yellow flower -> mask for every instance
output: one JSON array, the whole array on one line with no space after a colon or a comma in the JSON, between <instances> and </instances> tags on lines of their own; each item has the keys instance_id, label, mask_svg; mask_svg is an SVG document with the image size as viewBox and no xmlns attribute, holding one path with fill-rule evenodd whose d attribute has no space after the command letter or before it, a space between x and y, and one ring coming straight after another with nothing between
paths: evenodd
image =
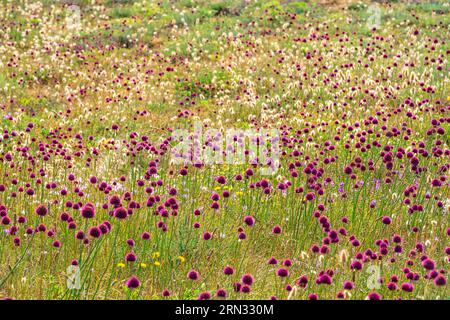
<instances>
[{"instance_id":1,"label":"yellow flower","mask_svg":"<svg viewBox=\"0 0 450 320\"><path fill-rule=\"evenodd\" d=\"M187 260L182 256L178 256L178 260L179 259L181 263L183 263Z\"/></svg>"},{"instance_id":2,"label":"yellow flower","mask_svg":"<svg viewBox=\"0 0 450 320\"><path fill-rule=\"evenodd\" d=\"M117 267L122 268L126 267L125 266L125 264L121 262L117 264Z\"/></svg>"},{"instance_id":3,"label":"yellow flower","mask_svg":"<svg viewBox=\"0 0 450 320\"><path fill-rule=\"evenodd\" d=\"M153 259L159 258L160 256L160 252L154 252L152 255Z\"/></svg>"},{"instance_id":4,"label":"yellow flower","mask_svg":"<svg viewBox=\"0 0 450 320\"><path fill-rule=\"evenodd\" d=\"M147 268L147 264L146 263L142 263L140 264L141 268Z\"/></svg>"},{"instance_id":5,"label":"yellow flower","mask_svg":"<svg viewBox=\"0 0 450 320\"><path fill-rule=\"evenodd\" d=\"M158 267L162 264L158 261L155 261L154 264L157 268Z\"/></svg>"},{"instance_id":6,"label":"yellow flower","mask_svg":"<svg viewBox=\"0 0 450 320\"><path fill-rule=\"evenodd\" d=\"M221 188L222 187L218 186L214 188L216 192L217 191L221 189Z\"/></svg>"}]
</instances>

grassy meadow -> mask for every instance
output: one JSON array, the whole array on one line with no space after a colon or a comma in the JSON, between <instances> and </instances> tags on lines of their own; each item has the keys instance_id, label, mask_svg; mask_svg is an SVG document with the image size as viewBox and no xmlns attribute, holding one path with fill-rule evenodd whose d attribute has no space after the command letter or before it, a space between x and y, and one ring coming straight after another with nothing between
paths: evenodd
<instances>
[{"instance_id":1,"label":"grassy meadow","mask_svg":"<svg viewBox=\"0 0 450 320\"><path fill-rule=\"evenodd\" d=\"M284 1L230 0L216 1L84 0L62 1L0 0L0 298L9 299L393 299L449 299L448 277L450 257L450 80L449 73L450 5L445 1L420 2ZM245 162L207 161L205 154L226 158L242 152ZM193 141L202 156L194 162L191 147L181 151L176 147ZM251 151L250 143L260 146L269 133L273 134L263 150ZM235 130L228 141L217 133ZM261 133L261 137L246 139L245 132ZM178 132L188 133L180 142Z\"/></svg>"}]
</instances>

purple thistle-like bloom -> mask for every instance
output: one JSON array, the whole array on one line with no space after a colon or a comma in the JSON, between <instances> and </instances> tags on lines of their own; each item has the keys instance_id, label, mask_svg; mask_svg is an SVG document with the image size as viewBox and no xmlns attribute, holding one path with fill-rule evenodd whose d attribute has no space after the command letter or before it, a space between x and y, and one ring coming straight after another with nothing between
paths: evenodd
<instances>
[{"instance_id":1,"label":"purple thistle-like bloom","mask_svg":"<svg viewBox=\"0 0 450 320\"><path fill-rule=\"evenodd\" d=\"M234 274L234 269L230 266L226 266L223 271L224 274L226 275L230 275Z\"/></svg>"},{"instance_id":2,"label":"purple thistle-like bloom","mask_svg":"<svg viewBox=\"0 0 450 320\"><path fill-rule=\"evenodd\" d=\"M126 219L128 216L128 212L125 208L121 207L119 207L114 210L114 216L119 219Z\"/></svg>"},{"instance_id":3,"label":"purple thistle-like bloom","mask_svg":"<svg viewBox=\"0 0 450 320\"><path fill-rule=\"evenodd\" d=\"M445 286L447 281L446 282L446 278L442 275L438 275L434 280L435 285L438 286Z\"/></svg>"},{"instance_id":4,"label":"purple thistle-like bloom","mask_svg":"<svg viewBox=\"0 0 450 320\"><path fill-rule=\"evenodd\" d=\"M200 294L198 298L198 300L210 300L211 298L211 294L208 292L204 292L200 293Z\"/></svg>"},{"instance_id":5,"label":"purple thistle-like bloom","mask_svg":"<svg viewBox=\"0 0 450 320\"><path fill-rule=\"evenodd\" d=\"M251 227L253 226L255 221L253 217L251 216L246 216L244 219L244 223L249 226Z\"/></svg>"},{"instance_id":6,"label":"purple thistle-like bloom","mask_svg":"<svg viewBox=\"0 0 450 320\"><path fill-rule=\"evenodd\" d=\"M253 276L250 274L246 274L242 276L241 281L242 283L246 285L250 285L251 286L253 284L254 280Z\"/></svg>"},{"instance_id":7,"label":"purple thistle-like bloom","mask_svg":"<svg viewBox=\"0 0 450 320\"><path fill-rule=\"evenodd\" d=\"M212 238L212 234L209 232L204 232L203 237L204 240L210 240Z\"/></svg>"},{"instance_id":8,"label":"purple thistle-like bloom","mask_svg":"<svg viewBox=\"0 0 450 320\"><path fill-rule=\"evenodd\" d=\"M287 259L283 261L283 265L287 267L291 267L293 263L292 262L290 259Z\"/></svg>"},{"instance_id":9,"label":"purple thistle-like bloom","mask_svg":"<svg viewBox=\"0 0 450 320\"><path fill-rule=\"evenodd\" d=\"M394 282L389 282L387 286L387 287L390 291L394 291L398 289L398 287L396 283Z\"/></svg>"},{"instance_id":10,"label":"purple thistle-like bloom","mask_svg":"<svg viewBox=\"0 0 450 320\"><path fill-rule=\"evenodd\" d=\"M391 223L392 221L390 217L386 216L385 215L382 219L382 223L386 225L392 224Z\"/></svg>"},{"instance_id":11,"label":"purple thistle-like bloom","mask_svg":"<svg viewBox=\"0 0 450 320\"><path fill-rule=\"evenodd\" d=\"M272 232L275 234L279 234L283 231L282 230L280 226L275 226L274 228L273 226Z\"/></svg>"},{"instance_id":12,"label":"purple thistle-like bloom","mask_svg":"<svg viewBox=\"0 0 450 320\"><path fill-rule=\"evenodd\" d=\"M223 289L218 289L216 293L216 296L219 298L226 298L227 296L227 292Z\"/></svg>"},{"instance_id":13,"label":"purple thistle-like bloom","mask_svg":"<svg viewBox=\"0 0 450 320\"><path fill-rule=\"evenodd\" d=\"M216 178L216 181L221 184L225 184L226 182L226 178L224 176L220 176Z\"/></svg>"},{"instance_id":14,"label":"purple thistle-like bloom","mask_svg":"<svg viewBox=\"0 0 450 320\"><path fill-rule=\"evenodd\" d=\"M428 258L422 261L422 266L427 270L434 270L435 268L435 262L432 260Z\"/></svg>"},{"instance_id":15,"label":"purple thistle-like bloom","mask_svg":"<svg viewBox=\"0 0 450 320\"><path fill-rule=\"evenodd\" d=\"M84 232L80 230L79 232L78 230L75 236L77 238L75 239L82 240L86 237L85 236Z\"/></svg>"},{"instance_id":16,"label":"purple thistle-like bloom","mask_svg":"<svg viewBox=\"0 0 450 320\"><path fill-rule=\"evenodd\" d=\"M414 286L410 283L404 283L401 285L401 289L406 292L412 292L414 290Z\"/></svg>"},{"instance_id":17,"label":"purple thistle-like bloom","mask_svg":"<svg viewBox=\"0 0 450 320\"><path fill-rule=\"evenodd\" d=\"M351 269L354 270L361 270L363 265L362 264L360 261L356 260L357 261L353 261L351 264Z\"/></svg>"},{"instance_id":18,"label":"purple thistle-like bloom","mask_svg":"<svg viewBox=\"0 0 450 320\"><path fill-rule=\"evenodd\" d=\"M314 293L310 294L309 293L308 299L311 300L318 300L318 295Z\"/></svg>"},{"instance_id":19,"label":"purple thistle-like bloom","mask_svg":"<svg viewBox=\"0 0 450 320\"><path fill-rule=\"evenodd\" d=\"M345 281L343 286L345 290L352 290L355 286L353 282L349 281Z\"/></svg>"},{"instance_id":20,"label":"purple thistle-like bloom","mask_svg":"<svg viewBox=\"0 0 450 320\"><path fill-rule=\"evenodd\" d=\"M82 217L87 219L92 218L95 216L95 210L92 204L87 204L81 209L81 213Z\"/></svg>"},{"instance_id":21,"label":"purple thistle-like bloom","mask_svg":"<svg viewBox=\"0 0 450 320\"><path fill-rule=\"evenodd\" d=\"M128 262L135 262L137 259L137 257L135 253L131 252L129 254L128 252L125 256L125 261Z\"/></svg>"},{"instance_id":22,"label":"purple thistle-like bloom","mask_svg":"<svg viewBox=\"0 0 450 320\"><path fill-rule=\"evenodd\" d=\"M141 284L140 281L137 277L133 276L132 276L127 280L126 285L128 288L133 289L138 288L140 285Z\"/></svg>"},{"instance_id":23,"label":"purple thistle-like bloom","mask_svg":"<svg viewBox=\"0 0 450 320\"><path fill-rule=\"evenodd\" d=\"M320 276L316 281L317 284L324 284L331 285L332 283L332 279L328 274L324 274Z\"/></svg>"},{"instance_id":24,"label":"purple thistle-like bloom","mask_svg":"<svg viewBox=\"0 0 450 320\"><path fill-rule=\"evenodd\" d=\"M243 293L250 293L251 291L251 287L249 285L245 284L241 286L241 290L239 290Z\"/></svg>"},{"instance_id":25,"label":"purple thistle-like bloom","mask_svg":"<svg viewBox=\"0 0 450 320\"><path fill-rule=\"evenodd\" d=\"M376 292L372 292L368 294L367 299L370 300L380 300L382 299L381 295Z\"/></svg>"},{"instance_id":26,"label":"purple thistle-like bloom","mask_svg":"<svg viewBox=\"0 0 450 320\"><path fill-rule=\"evenodd\" d=\"M89 235L94 238L99 238L101 235L102 234L100 229L96 226L89 228Z\"/></svg>"},{"instance_id":27,"label":"purple thistle-like bloom","mask_svg":"<svg viewBox=\"0 0 450 320\"><path fill-rule=\"evenodd\" d=\"M289 272L288 270L284 268L281 268L277 270L277 276L281 277L285 277L289 276Z\"/></svg>"},{"instance_id":28,"label":"purple thistle-like bloom","mask_svg":"<svg viewBox=\"0 0 450 320\"><path fill-rule=\"evenodd\" d=\"M297 285L303 288L307 287L308 281L308 279L306 275L302 275L297 281Z\"/></svg>"},{"instance_id":29,"label":"purple thistle-like bloom","mask_svg":"<svg viewBox=\"0 0 450 320\"><path fill-rule=\"evenodd\" d=\"M187 275L188 279L193 280L198 280L199 278L199 274L198 272L194 270L190 270Z\"/></svg>"},{"instance_id":30,"label":"purple thistle-like bloom","mask_svg":"<svg viewBox=\"0 0 450 320\"><path fill-rule=\"evenodd\" d=\"M35 213L39 216L43 217L47 215L48 214L48 210L46 206L42 205L40 205L35 209Z\"/></svg>"}]
</instances>

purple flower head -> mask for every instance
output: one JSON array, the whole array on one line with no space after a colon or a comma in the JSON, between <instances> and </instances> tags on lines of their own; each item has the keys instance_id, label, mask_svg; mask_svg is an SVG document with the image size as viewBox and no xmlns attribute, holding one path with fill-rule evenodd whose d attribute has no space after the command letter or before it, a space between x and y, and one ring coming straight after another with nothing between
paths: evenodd
<instances>
[{"instance_id":1,"label":"purple flower head","mask_svg":"<svg viewBox=\"0 0 450 320\"><path fill-rule=\"evenodd\" d=\"M95 210L92 204L88 203L81 209L81 213L82 217L87 219L92 218L95 216Z\"/></svg>"},{"instance_id":2,"label":"purple flower head","mask_svg":"<svg viewBox=\"0 0 450 320\"><path fill-rule=\"evenodd\" d=\"M372 292L368 294L367 299L370 300L380 300L382 299L381 295L376 292Z\"/></svg>"},{"instance_id":3,"label":"purple flower head","mask_svg":"<svg viewBox=\"0 0 450 320\"><path fill-rule=\"evenodd\" d=\"M190 270L187 275L188 279L193 280L198 280L199 278L199 274L198 272L194 270Z\"/></svg>"},{"instance_id":4,"label":"purple flower head","mask_svg":"<svg viewBox=\"0 0 450 320\"><path fill-rule=\"evenodd\" d=\"M230 275L234 274L234 269L230 266L226 266L223 271L224 274L226 275Z\"/></svg>"},{"instance_id":5,"label":"purple flower head","mask_svg":"<svg viewBox=\"0 0 450 320\"><path fill-rule=\"evenodd\" d=\"M241 279L241 281L243 284L251 286L254 282L254 279L252 275L250 274L244 274Z\"/></svg>"},{"instance_id":6,"label":"purple flower head","mask_svg":"<svg viewBox=\"0 0 450 320\"><path fill-rule=\"evenodd\" d=\"M244 219L244 223L249 226L250 226L250 227L254 225L255 221L253 217L251 216L246 216Z\"/></svg>"},{"instance_id":7,"label":"purple flower head","mask_svg":"<svg viewBox=\"0 0 450 320\"><path fill-rule=\"evenodd\" d=\"M288 270L284 268L281 268L277 270L277 276L281 277L285 277L289 276L289 272Z\"/></svg>"},{"instance_id":8,"label":"purple flower head","mask_svg":"<svg viewBox=\"0 0 450 320\"><path fill-rule=\"evenodd\" d=\"M126 282L126 286L130 289L134 289L139 287L141 283L139 279L137 277L133 276L131 276Z\"/></svg>"},{"instance_id":9,"label":"purple flower head","mask_svg":"<svg viewBox=\"0 0 450 320\"><path fill-rule=\"evenodd\" d=\"M35 209L35 213L39 216L43 217L47 215L48 214L48 210L46 206L42 205L40 205Z\"/></svg>"}]
</instances>

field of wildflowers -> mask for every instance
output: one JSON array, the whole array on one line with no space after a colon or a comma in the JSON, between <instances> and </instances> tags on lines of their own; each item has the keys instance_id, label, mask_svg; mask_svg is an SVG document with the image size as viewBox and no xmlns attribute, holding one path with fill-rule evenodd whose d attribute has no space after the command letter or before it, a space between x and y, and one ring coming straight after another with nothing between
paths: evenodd
<instances>
[{"instance_id":1,"label":"field of wildflowers","mask_svg":"<svg viewBox=\"0 0 450 320\"><path fill-rule=\"evenodd\" d=\"M20 299L449 299L448 270L450 259L450 81L449 72L450 6L447 1L378 3L342 1L180 0L67 0L63 1L1 0L0 5L0 298Z\"/></svg>"}]
</instances>

